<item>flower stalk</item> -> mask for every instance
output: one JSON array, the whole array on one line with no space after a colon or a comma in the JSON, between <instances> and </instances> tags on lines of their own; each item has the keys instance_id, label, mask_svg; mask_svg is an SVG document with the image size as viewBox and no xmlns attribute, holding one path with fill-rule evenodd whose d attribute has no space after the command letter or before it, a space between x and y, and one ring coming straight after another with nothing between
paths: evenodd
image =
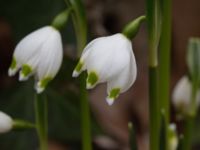
<instances>
[{"instance_id":1,"label":"flower stalk","mask_svg":"<svg viewBox=\"0 0 200 150\"><path fill-rule=\"evenodd\" d=\"M39 139L40 146L40 150L48 150L48 137L47 133L48 129L48 121L47 117L48 119L47 110L47 100L45 94L46 93L41 93L43 94L36 94L35 97L35 112L36 124L36 128Z\"/></svg>"},{"instance_id":2,"label":"flower stalk","mask_svg":"<svg viewBox=\"0 0 200 150\"><path fill-rule=\"evenodd\" d=\"M170 99L169 95L170 79L170 60L171 40L171 10L172 12L171 4L171 0L166 0L162 1L162 21L161 34L159 46L159 72L158 70L159 76L159 81L158 85L159 89L159 95L158 95L160 103L160 111L164 111L165 112L163 118L164 116L164 122L161 123L165 123L165 127L163 132L165 132L165 141L166 148L164 149L168 150L169 136L168 132L169 120L169 111L170 113L169 105Z\"/></svg>"},{"instance_id":3,"label":"flower stalk","mask_svg":"<svg viewBox=\"0 0 200 150\"><path fill-rule=\"evenodd\" d=\"M149 53L149 101L150 121L150 150L159 150L159 146L160 140L159 141L160 133L160 128L161 114L159 101L158 96L158 47L160 39L161 27L161 8L160 1L158 0L147 0L147 5L146 3L147 9L147 19L148 33Z\"/></svg>"},{"instance_id":4,"label":"flower stalk","mask_svg":"<svg viewBox=\"0 0 200 150\"><path fill-rule=\"evenodd\" d=\"M73 25L74 23L74 28L77 40L77 44L78 56L80 56L84 47L85 47L87 40L87 28L86 17L83 4L82 3L80 0L65 0L66 4L72 8L72 14L71 12L72 17ZM91 129L90 126L90 112L89 105L88 96L86 88L85 79L86 81L86 75L84 74L82 74L79 80L80 85L80 89L81 117L82 135L82 149L85 150L92 150Z\"/></svg>"}]
</instances>

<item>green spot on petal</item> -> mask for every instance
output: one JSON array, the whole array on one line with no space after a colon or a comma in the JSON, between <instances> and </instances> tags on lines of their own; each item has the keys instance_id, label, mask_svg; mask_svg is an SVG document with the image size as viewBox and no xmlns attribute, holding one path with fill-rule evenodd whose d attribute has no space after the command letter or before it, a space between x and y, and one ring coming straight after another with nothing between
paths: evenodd
<instances>
[{"instance_id":1,"label":"green spot on petal","mask_svg":"<svg viewBox=\"0 0 200 150\"><path fill-rule=\"evenodd\" d=\"M52 77L46 77L40 81L40 87L45 88L47 85L52 79Z\"/></svg>"},{"instance_id":2,"label":"green spot on petal","mask_svg":"<svg viewBox=\"0 0 200 150\"><path fill-rule=\"evenodd\" d=\"M10 67L11 69L15 69L17 64L15 57L13 57Z\"/></svg>"},{"instance_id":3,"label":"green spot on petal","mask_svg":"<svg viewBox=\"0 0 200 150\"><path fill-rule=\"evenodd\" d=\"M28 65L26 64L22 66L22 73L25 77L29 75L32 71L32 68Z\"/></svg>"},{"instance_id":4,"label":"green spot on petal","mask_svg":"<svg viewBox=\"0 0 200 150\"><path fill-rule=\"evenodd\" d=\"M91 85L91 86L95 85L98 80L98 77L96 73L94 72L90 72L87 79L87 83Z\"/></svg>"},{"instance_id":5,"label":"green spot on petal","mask_svg":"<svg viewBox=\"0 0 200 150\"><path fill-rule=\"evenodd\" d=\"M111 90L109 94L109 98L114 99L116 99L118 96L120 92L120 88L115 88Z\"/></svg>"},{"instance_id":6,"label":"green spot on petal","mask_svg":"<svg viewBox=\"0 0 200 150\"><path fill-rule=\"evenodd\" d=\"M79 61L76 67L75 66L75 71L80 72L83 66L83 62Z\"/></svg>"}]
</instances>

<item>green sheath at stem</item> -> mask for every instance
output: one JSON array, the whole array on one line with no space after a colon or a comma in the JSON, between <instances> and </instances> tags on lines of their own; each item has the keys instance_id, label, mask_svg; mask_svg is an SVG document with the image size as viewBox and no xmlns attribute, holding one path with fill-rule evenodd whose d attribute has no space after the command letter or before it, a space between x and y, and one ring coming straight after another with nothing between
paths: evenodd
<instances>
[{"instance_id":1,"label":"green sheath at stem","mask_svg":"<svg viewBox=\"0 0 200 150\"><path fill-rule=\"evenodd\" d=\"M46 97L44 93L40 94L36 94L35 97L35 111L36 123L37 133L39 138L40 146L40 150L48 150L48 137L47 133L48 129L47 106L47 101Z\"/></svg>"}]
</instances>

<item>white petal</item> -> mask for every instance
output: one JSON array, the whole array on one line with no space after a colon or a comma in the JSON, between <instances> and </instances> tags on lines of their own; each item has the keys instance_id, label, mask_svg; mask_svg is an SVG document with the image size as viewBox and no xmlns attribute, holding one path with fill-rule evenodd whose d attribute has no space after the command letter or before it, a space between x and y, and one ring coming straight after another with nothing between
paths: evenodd
<instances>
[{"instance_id":1,"label":"white petal","mask_svg":"<svg viewBox=\"0 0 200 150\"><path fill-rule=\"evenodd\" d=\"M9 76L14 76L17 72L19 69L19 67L14 68L12 69L13 68L9 68L8 73Z\"/></svg>"},{"instance_id":2,"label":"white petal","mask_svg":"<svg viewBox=\"0 0 200 150\"><path fill-rule=\"evenodd\" d=\"M13 122L11 117L4 113L5 112L0 111L0 133L4 133L10 131L12 128Z\"/></svg>"},{"instance_id":3,"label":"white petal","mask_svg":"<svg viewBox=\"0 0 200 150\"><path fill-rule=\"evenodd\" d=\"M16 47L14 53L14 57L15 57L18 64L21 65L27 63L28 60L38 54L42 45L45 41L48 36L49 36L49 32L51 28L52 27L47 26L42 28L41 28L29 34L20 41Z\"/></svg>"},{"instance_id":4,"label":"white petal","mask_svg":"<svg viewBox=\"0 0 200 150\"><path fill-rule=\"evenodd\" d=\"M61 38L60 33L56 30L52 28L51 30L52 31L48 33L48 37L42 47L41 46L40 60L37 71L39 80L40 80L46 77L51 77L53 78L57 73L60 68L62 61L63 55L63 51Z\"/></svg>"},{"instance_id":5,"label":"white petal","mask_svg":"<svg viewBox=\"0 0 200 150\"><path fill-rule=\"evenodd\" d=\"M176 85L174 89L173 96L172 95L173 101L173 103L175 106L184 105L184 107L188 106L190 104L191 88L191 84L187 77L185 76L181 78Z\"/></svg>"},{"instance_id":6,"label":"white petal","mask_svg":"<svg viewBox=\"0 0 200 150\"><path fill-rule=\"evenodd\" d=\"M39 94L43 92L45 88L46 87L41 86L41 82L39 80L37 83L36 81L35 88L36 92Z\"/></svg>"},{"instance_id":7,"label":"white petal","mask_svg":"<svg viewBox=\"0 0 200 150\"><path fill-rule=\"evenodd\" d=\"M115 88L120 88L120 93L122 93L128 90L132 85L135 81L136 80L137 72L137 68L134 55L132 51L130 51L130 55L129 62L126 67L122 70L121 71L118 75L114 76L108 81L107 89L108 95L110 91Z\"/></svg>"},{"instance_id":8,"label":"white petal","mask_svg":"<svg viewBox=\"0 0 200 150\"><path fill-rule=\"evenodd\" d=\"M81 72L77 72L75 69L72 74L72 77L78 77L80 73Z\"/></svg>"},{"instance_id":9,"label":"white petal","mask_svg":"<svg viewBox=\"0 0 200 150\"><path fill-rule=\"evenodd\" d=\"M114 98L110 98L108 97L107 96L106 101L108 104L109 105L111 106L114 102Z\"/></svg>"},{"instance_id":10,"label":"white petal","mask_svg":"<svg viewBox=\"0 0 200 150\"><path fill-rule=\"evenodd\" d=\"M84 53L83 59L84 60L85 59L85 67L87 68L88 72L95 71L99 76L99 82L104 82L121 72L122 69L126 67L129 62L129 51L131 43L127 38L120 34L117 34L112 36L100 38L91 46L89 50ZM84 58L85 54L86 58Z\"/></svg>"}]
</instances>

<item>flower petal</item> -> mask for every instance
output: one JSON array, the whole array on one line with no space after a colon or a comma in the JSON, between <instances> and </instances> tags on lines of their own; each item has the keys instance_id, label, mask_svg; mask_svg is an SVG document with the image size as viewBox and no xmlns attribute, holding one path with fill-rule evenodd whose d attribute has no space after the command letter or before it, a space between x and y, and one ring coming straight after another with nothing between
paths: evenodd
<instances>
[{"instance_id":1,"label":"flower petal","mask_svg":"<svg viewBox=\"0 0 200 150\"><path fill-rule=\"evenodd\" d=\"M113 89L120 89L120 93L122 93L128 90L132 85L135 81L136 80L137 70L135 59L134 55L133 55L133 52L131 52L132 54L129 56L131 56L129 61L130 61L129 65L125 68L117 75L110 80L108 81L107 88L108 97L109 99L113 98L113 99L117 98L119 94L114 96L110 96L112 92Z\"/></svg>"},{"instance_id":2,"label":"flower petal","mask_svg":"<svg viewBox=\"0 0 200 150\"><path fill-rule=\"evenodd\" d=\"M47 26L42 28L41 28L29 34L21 40L17 46L16 47L14 52L14 56L18 64L21 65L27 63L28 60L38 54L40 50L40 48L46 39L49 35L49 28L51 28Z\"/></svg>"},{"instance_id":3,"label":"flower petal","mask_svg":"<svg viewBox=\"0 0 200 150\"><path fill-rule=\"evenodd\" d=\"M62 46L61 37L59 32L53 28L50 29L52 30L48 33L48 37L43 45L42 44L40 55L40 61L37 70L38 79L41 80L47 77L49 77L54 78L54 77L57 73L60 68L62 62L63 54L63 50Z\"/></svg>"},{"instance_id":4,"label":"flower petal","mask_svg":"<svg viewBox=\"0 0 200 150\"><path fill-rule=\"evenodd\" d=\"M122 69L128 65L129 61L129 52L128 48L130 48L131 44L131 42L121 34L117 34L112 36L100 38L97 40L93 46L90 46L90 50L84 54L88 53L85 59L85 67L87 68L88 72L90 72L94 70L99 76L99 82L104 82L121 72Z\"/></svg>"}]
</instances>

